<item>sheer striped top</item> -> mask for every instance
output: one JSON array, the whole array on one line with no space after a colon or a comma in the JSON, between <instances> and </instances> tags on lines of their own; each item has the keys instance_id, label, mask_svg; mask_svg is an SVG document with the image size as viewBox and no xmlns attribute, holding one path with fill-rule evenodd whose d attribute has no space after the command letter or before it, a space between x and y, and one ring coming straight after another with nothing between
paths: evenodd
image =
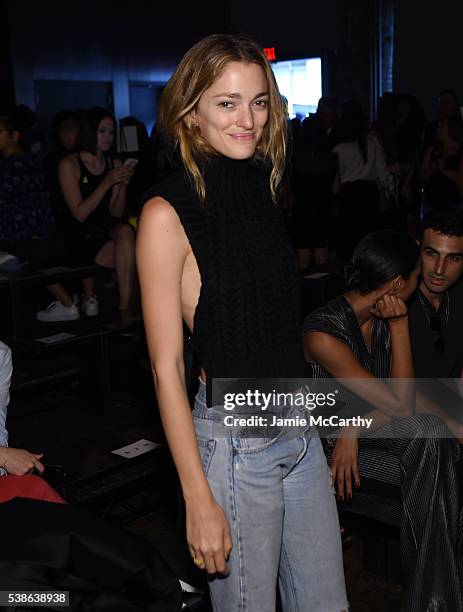
<instances>
[{"instance_id":1,"label":"sheer striped top","mask_svg":"<svg viewBox=\"0 0 463 612\"><path fill-rule=\"evenodd\" d=\"M313 331L326 333L341 341L348 346L361 365L369 372L380 378L386 378L390 375L391 355L391 339L387 322L374 318L371 347L368 347L363 335L357 318L347 298L342 294L308 315L304 322L303 328L304 334ZM326 378L332 375L317 363L312 363L314 378Z\"/></svg>"}]
</instances>

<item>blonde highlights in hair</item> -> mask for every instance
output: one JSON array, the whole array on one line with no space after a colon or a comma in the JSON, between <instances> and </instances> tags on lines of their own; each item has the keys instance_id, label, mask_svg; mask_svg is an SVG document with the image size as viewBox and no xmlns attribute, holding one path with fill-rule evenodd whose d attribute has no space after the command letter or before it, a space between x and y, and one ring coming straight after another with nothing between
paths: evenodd
<instances>
[{"instance_id":1,"label":"blonde highlights in hair","mask_svg":"<svg viewBox=\"0 0 463 612\"><path fill-rule=\"evenodd\" d=\"M220 76L226 66L231 62L255 63L262 68L268 85L269 100L268 104L269 116L256 150L256 156L271 165L270 188L273 200L277 200L277 190L284 171L286 150L287 120L283 104L272 69L262 50L252 39L245 35L213 34L201 40L185 54L165 88L160 102L159 117L159 127L164 136L178 148L183 162L192 179L201 202L205 200L205 183L196 160L202 155L215 153L213 149L203 137L198 127L192 121L191 113L196 107L202 95Z\"/></svg>"}]
</instances>

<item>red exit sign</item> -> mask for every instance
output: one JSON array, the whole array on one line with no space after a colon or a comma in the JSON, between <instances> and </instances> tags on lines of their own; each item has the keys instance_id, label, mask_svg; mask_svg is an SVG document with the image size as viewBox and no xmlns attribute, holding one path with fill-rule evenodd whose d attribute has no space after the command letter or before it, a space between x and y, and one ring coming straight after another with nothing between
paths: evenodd
<instances>
[{"instance_id":1,"label":"red exit sign","mask_svg":"<svg viewBox=\"0 0 463 612\"><path fill-rule=\"evenodd\" d=\"M268 48L263 48L264 53L268 60L270 61L274 61L276 60L276 56L275 47L266 47Z\"/></svg>"}]
</instances>

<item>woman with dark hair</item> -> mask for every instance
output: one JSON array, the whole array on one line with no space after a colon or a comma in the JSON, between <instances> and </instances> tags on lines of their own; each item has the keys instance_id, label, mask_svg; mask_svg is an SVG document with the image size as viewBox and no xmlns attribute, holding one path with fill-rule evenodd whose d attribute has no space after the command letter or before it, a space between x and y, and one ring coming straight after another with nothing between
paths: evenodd
<instances>
[{"instance_id":1,"label":"woman with dark hair","mask_svg":"<svg viewBox=\"0 0 463 612\"><path fill-rule=\"evenodd\" d=\"M345 408L358 414L365 410L372 413L376 430L363 436L361 428L348 428L339 435L333 448L333 438L329 439L328 446L332 475L340 498L352 498L364 479L376 481L376 495L380 495L394 484L401 492L402 511L400 529L402 566L405 582L404 609L419 612L426 610L462 610L457 549L459 509L457 494L457 477L454 460L455 442L445 424L438 417L427 414L410 416L414 411L414 372L410 342L406 301L415 290L420 271L418 246L411 238L391 230L384 230L366 236L357 246L347 273L348 291L308 316L304 324L306 357L311 362L315 379L343 379L339 399L345 403Z\"/></svg>"},{"instance_id":2,"label":"woman with dark hair","mask_svg":"<svg viewBox=\"0 0 463 612\"><path fill-rule=\"evenodd\" d=\"M137 246L137 257L146 330L160 413L185 498L187 541L195 564L207 572L214 611L239 610L274 612L278 580L284 611L338 612L347 609L337 513L320 440L312 428L288 429L262 426L248 431L238 424L228 427L223 406L212 401L213 378L271 378L304 376L305 369L300 332L299 279L296 260L287 235L278 195L285 164L287 119L272 69L260 47L245 35L216 35L207 36L186 53L162 94L159 124L163 133L174 144L184 163L174 174L151 191L142 213ZM193 346L201 368L199 387L192 416L186 389L183 350L183 320L192 333Z\"/></svg>"},{"instance_id":3,"label":"woman with dark hair","mask_svg":"<svg viewBox=\"0 0 463 612\"><path fill-rule=\"evenodd\" d=\"M393 180L387 169L383 149L373 133L369 133L368 121L360 105L353 100L344 104L340 122L341 143L333 148L338 157L338 171L333 188L334 193L339 195L339 219L338 254L341 260L348 261L355 246L360 238L379 227L380 217L380 196L377 183L389 194L393 189Z\"/></svg>"},{"instance_id":4,"label":"woman with dark hair","mask_svg":"<svg viewBox=\"0 0 463 612\"><path fill-rule=\"evenodd\" d=\"M119 287L119 309L124 312L130 307L134 283L135 267L133 230L124 218L126 203L127 186L133 173L132 167L122 166L120 160L113 160L108 154L113 144L116 128L114 119L107 109L93 108L85 114L80 125L76 146L77 152L65 157L59 165L59 179L64 198L74 219L73 229L70 237L76 260L80 263L96 263L101 266L115 269ZM84 279L83 311L88 315L98 314L98 302L94 292L94 279Z\"/></svg>"}]
</instances>

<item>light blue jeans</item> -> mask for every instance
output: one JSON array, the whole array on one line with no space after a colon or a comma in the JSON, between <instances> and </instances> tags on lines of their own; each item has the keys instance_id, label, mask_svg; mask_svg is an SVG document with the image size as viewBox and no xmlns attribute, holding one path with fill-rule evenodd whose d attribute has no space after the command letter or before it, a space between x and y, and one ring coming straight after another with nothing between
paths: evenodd
<instances>
[{"instance_id":1,"label":"light blue jeans","mask_svg":"<svg viewBox=\"0 0 463 612\"><path fill-rule=\"evenodd\" d=\"M317 432L312 429L284 433L272 438L235 437L236 431L222 433L223 411L207 407L205 386L201 383L194 406L193 416L203 468L214 496L225 512L232 532L233 547L228 563L230 574L224 577L214 577L209 583L214 612L274 612L276 603L276 585L278 579L284 612L337 612L348 609L345 587L340 531L334 495L327 464Z\"/></svg>"}]
</instances>

